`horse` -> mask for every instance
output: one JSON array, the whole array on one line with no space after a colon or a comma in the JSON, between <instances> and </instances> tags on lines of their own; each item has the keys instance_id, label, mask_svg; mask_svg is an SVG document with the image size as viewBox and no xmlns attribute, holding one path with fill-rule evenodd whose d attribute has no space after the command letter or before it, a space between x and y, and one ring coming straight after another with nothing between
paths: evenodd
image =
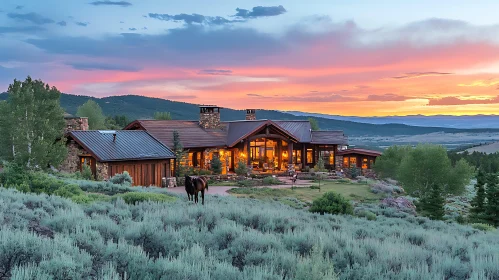
<instances>
[{"instance_id":1,"label":"horse","mask_svg":"<svg viewBox=\"0 0 499 280\"><path fill-rule=\"evenodd\" d=\"M198 193L201 192L202 203L204 206L204 197L205 189L208 190L208 181L206 177L202 176L198 177L194 177L188 176L186 174L185 181L185 186L188 197L190 202L192 197L193 202L198 203Z\"/></svg>"}]
</instances>

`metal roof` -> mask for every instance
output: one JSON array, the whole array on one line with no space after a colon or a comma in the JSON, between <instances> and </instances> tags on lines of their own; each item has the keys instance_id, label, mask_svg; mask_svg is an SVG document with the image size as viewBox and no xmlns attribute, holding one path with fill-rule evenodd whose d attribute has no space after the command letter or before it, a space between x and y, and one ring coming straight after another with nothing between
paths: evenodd
<instances>
[{"instance_id":1,"label":"metal roof","mask_svg":"<svg viewBox=\"0 0 499 280\"><path fill-rule=\"evenodd\" d=\"M128 125L125 129L133 129L135 125L140 126L137 128L146 130L157 139L169 147L173 147L173 132L176 131L179 133L179 138L181 143L184 148L209 147L222 147L226 145L227 133L223 123L221 129L204 129L200 127L198 121L166 120L138 120Z\"/></svg>"},{"instance_id":2,"label":"metal roof","mask_svg":"<svg viewBox=\"0 0 499 280\"><path fill-rule=\"evenodd\" d=\"M352 149L347 149L339 151L337 154L340 155L342 155L358 154L362 155L375 156L375 157L383 155L382 154L382 153L378 151L370 150L366 149L354 148L350 148Z\"/></svg>"},{"instance_id":3,"label":"metal roof","mask_svg":"<svg viewBox=\"0 0 499 280\"><path fill-rule=\"evenodd\" d=\"M293 139L301 143L324 144L333 145L335 144L340 145L347 144L347 140L342 131L311 131L311 127L310 122L305 120L287 121L255 120L248 120L221 122L219 129L204 129L199 125L199 121L167 120L135 120L124 129L140 129L145 130L167 146L173 147L173 132L178 131L181 144L185 148L222 147L235 145L240 140L246 137L265 125L275 126L279 130Z\"/></svg>"},{"instance_id":4,"label":"metal roof","mask_svg":"<svg viewBox=\"0 0 499 280\"><path fill-rule=\"evenodd\" d=\"M300 141L298 142L306 143L310 143L311 141L311 126L309 121L303 120L305 121L273 121L294 136Z\"/></svg>"},{"instance_id":5,"label":"metal roof","mask_svg":"<svg viewBox=\"0 0 499 280\"><path fill-rule=\"evenodd\" d=\"M88 131L71 131L68 136L78 143L98 160L102 162L115 161L137 160L156 159L168 159L175 158L173 151L156 139L146 131L138 130L128 130L106 131L90 130ZM113 141L114 135L116 135L115 141Z\"/></svg>"},{"instance_id":6,"label":"metal roof","mask_svg":"<svg viewBox=\"0 0 499 280\"><path fill-rule=\"evenodd\" d=\"M347 138L344 134L343 131L312 131L311 134L311 143L314 144L321 144L328 145L332 144L341 145L346 145L347 143Z\"/></svg>"}]
</instances>

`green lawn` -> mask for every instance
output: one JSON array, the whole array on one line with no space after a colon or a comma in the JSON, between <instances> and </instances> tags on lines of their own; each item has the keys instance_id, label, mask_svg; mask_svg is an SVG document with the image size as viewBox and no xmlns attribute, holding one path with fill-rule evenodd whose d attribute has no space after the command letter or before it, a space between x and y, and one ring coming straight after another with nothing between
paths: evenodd
<instances>
[{"instance_id":1,"label":"green lawn","mask_svg":"<svg viewBox=\"0 0 499 280\"><path fill-rule=\"evenodd\" d=\"M259 199L267 199L280 200L284 198L295 198L301 201L308 203L328 192L332 191L341 194L347 198L352 200L365 202L370 201L376 201L382 198L383 196L379 194L375 194L371 192L369 186L365 184L336 182L332 181L321 182L321 186L320 190L307 187L297 187L293 189L289 188L276 189L268 188L235 188L228 191L230 193L238 197L249 197ZM318 183L312 183L313 186L318 186Z\"/></svg>"}]
</instances>

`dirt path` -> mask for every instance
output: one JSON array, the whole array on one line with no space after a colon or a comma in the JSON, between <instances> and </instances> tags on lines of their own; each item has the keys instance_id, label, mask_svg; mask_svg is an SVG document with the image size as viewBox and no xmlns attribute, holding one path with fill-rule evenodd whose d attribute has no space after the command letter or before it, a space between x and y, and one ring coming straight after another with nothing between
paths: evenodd
<instances>
[{"instance_id":1,"label":"dirt path","mask_svg":"<svg viewBox=\"0 0 499 280\"><path fill-rule=\"evenodd\" d=\"M205 194L212 195L220 195L224 196L229 195L228 190L234 188L238 188L235 186L211 186ZM282 188L291 188L292 186L290 179L286 178L279 178L283 183L282 185L262 186L257 187L261 188L265 187L277 189ZM298 180L295 185L295 187L308 187L312 185L312 181L308 180ZM186 194L185 189L182 185L181 187L171 188L167 188L167 191L174 193L181 194Z\"/></svg>"}]
</instances>

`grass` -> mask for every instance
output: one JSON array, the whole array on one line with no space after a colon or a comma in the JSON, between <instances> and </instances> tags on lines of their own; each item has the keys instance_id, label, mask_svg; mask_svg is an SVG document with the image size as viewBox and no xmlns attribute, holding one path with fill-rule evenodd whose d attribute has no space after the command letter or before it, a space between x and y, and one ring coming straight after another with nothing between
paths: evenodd
<instances>
[{"instance_id":1,"label":"grass","mask_svg":"<svg viewBox=\"0 0 499 280\"><path fill-rule=\"evenodd\" d=\"M303 202L309 203L321 196L325 193L330 191L338 193L349 199L363 202L376 201L384 197L380 194L375 194L371 192L367 184L346 183L331 181L322 181L320 189L316 189L317 183L312 184L313 188L308 187L282 188L278 189L268 188L235 188L228 191L229 193L238 197L247 197L259 199L273 199L273 200L285 198L295 198Z\"/></svg>"}]
</instances>

